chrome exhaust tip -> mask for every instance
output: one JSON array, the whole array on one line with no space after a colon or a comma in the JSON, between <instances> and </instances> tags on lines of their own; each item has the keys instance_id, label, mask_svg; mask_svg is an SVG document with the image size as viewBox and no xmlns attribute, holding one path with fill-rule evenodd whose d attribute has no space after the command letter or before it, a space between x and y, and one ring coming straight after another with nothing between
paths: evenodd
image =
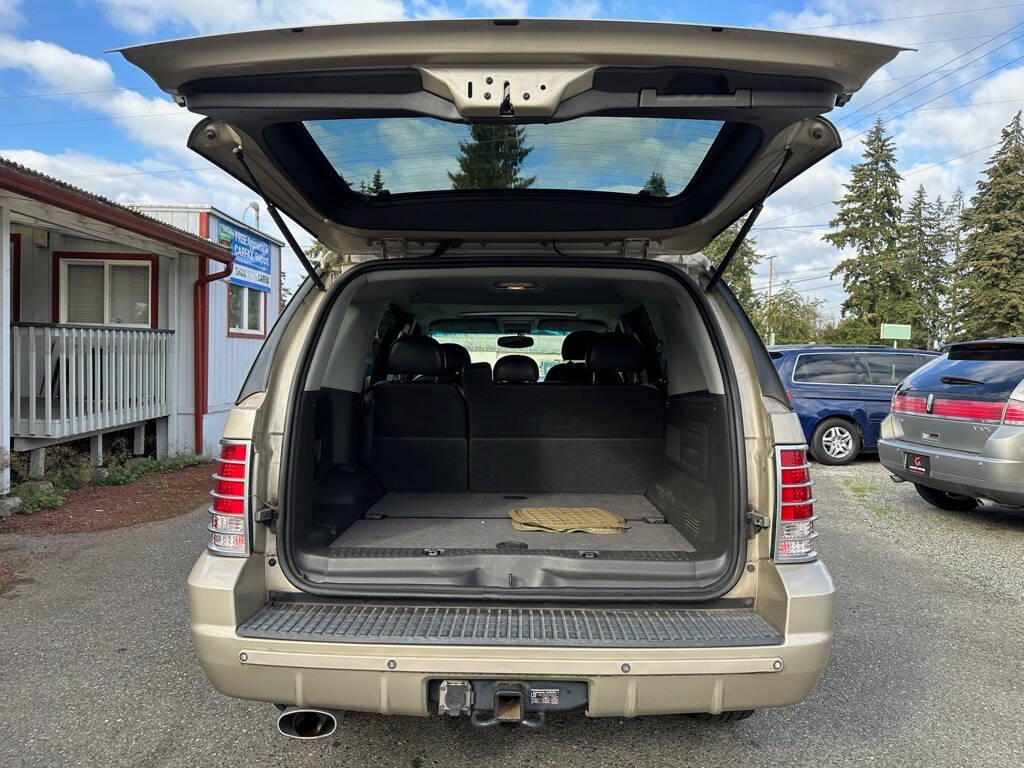
<instances>
[{"instance_id":1,"label":"chrome exhaust tip","mask_svg":"<svg viewBox=\"0 0 1024 768\"><path fill-rule=\"evenodd\" d=\"M328 737L336 731L338 722L344 714L328 710L311 708L289 707L278 716L277 725L280 733L288 737L298 739L314 739Z\"/></svg>"}]
</instances>

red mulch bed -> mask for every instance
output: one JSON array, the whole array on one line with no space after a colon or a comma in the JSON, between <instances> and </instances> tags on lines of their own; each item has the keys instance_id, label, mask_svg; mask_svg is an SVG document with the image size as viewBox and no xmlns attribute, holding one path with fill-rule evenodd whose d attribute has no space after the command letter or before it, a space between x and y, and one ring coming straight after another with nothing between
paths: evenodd
<instances>
[{"instance_id":1,"label":"red mulch bed","mask_svg":"<svg viewBox=\"0 0 1024 768\"><path fill-rule=\"evenodd\" d=\"M45 510L33 515L14 515L0 525L0 534L11 533L41 535L92 532L125 527L167 518L192 510L209 500L209 492L212 486L213 463L203 463L181 470L167 473L155 472L147 473L131 484L111 486L91 486L64 493L65 502L59 509Z\"/></svg>"}]
</instances>

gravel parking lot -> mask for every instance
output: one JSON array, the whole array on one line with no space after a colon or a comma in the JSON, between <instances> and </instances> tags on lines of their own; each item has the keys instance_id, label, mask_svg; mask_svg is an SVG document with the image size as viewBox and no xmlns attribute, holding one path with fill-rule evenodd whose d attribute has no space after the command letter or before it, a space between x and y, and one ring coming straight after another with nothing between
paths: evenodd
<instances>
[{"instance_id":1,"label":"gravel parking lot","mask_svg":"<svg viewBox=\"0 0 1024 768\"><path fill-rule=\"evenodd\" d=\"M211 688L192 656L186 623L185 575L203 543L205 520L202 512L122 530L32 540L28 549L36 553L26 578L0 596L0 764L6 766L387 765L416 767L491 764L568 766L700 765L704 766L839 765L1021 766L1024 762L1024 610L1024 513L994 507L968 515L938 511L922 502L909 484L893 485L877 462L867 459L845 468L815 467L822 535L819 547L840 589L833 659L814 695L799 707L761 712L735 725L706 725L682 716L593 721L581 716L554 719L544 731L472 728L468 722L349 714L334 737L314 743L295 743L276 733L272 706L226 699ZM15 534L0 534L0 548L24 545Z\"/></svg>"}]
</instances>

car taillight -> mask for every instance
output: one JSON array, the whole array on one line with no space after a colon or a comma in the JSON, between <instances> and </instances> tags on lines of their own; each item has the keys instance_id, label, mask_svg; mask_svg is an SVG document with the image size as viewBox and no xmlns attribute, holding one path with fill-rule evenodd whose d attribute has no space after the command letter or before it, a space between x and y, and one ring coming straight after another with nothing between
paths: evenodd
<instances>
[{"instance_id":1,"label":"car taillight","mask_svg":"<svg viewBox=\"0 0 1024 768\"><path fill-rule=\"evenodd\" d=\"M1007 403L1004 417L1003 418L1003 423L1009 425L1024 426L1024 401L1014 399L1010 399Z\"/></svg>"},{"instance_id":2,"label":"car taillight","mask_svg":"<svg viewBox=\"0 0 1024 768\"><path fill-rule=\"evenodd\" d=\"M922 396L894 394L891 404L890 410L895 413L914 413L925 414L927 411L927 398Z\"/></svg>"},{"instance_id":3,"label":"car taillight","mask_svg":"<svg viewBox=\"0 0 1024 768\"><path fill-rule=\"evenodd\" d=\"M778 484L775 521L774 558L777 563L810 561L818 557L813 544L816 537L815 524L814 501L811 489L813 484L810 478L810 469L805 447L776 447L777 480Z\"/></svg>"},{"instance_id":4,"label":"car taillight","mask_svg":"<svg viewBox=\"0 0 1024 768\"><path fill-rule=\"evenodd\" d=\"M934 398L931 414L935 416L972 421L998 423L1002 420L1005 403L1001 401L995 401L941 398Z\"/></svg>"},{"instance_id":5,"label":"car taillight","mask_svg":"<svg viewBox=\"0 0 1024 768\"><path fill-rule=\"evenodd\" d=\"M248 477L250 444L246 441L234 441L222 440L220 455L215 459L218 465L214 476L214 490L210 492L213 500L209 510L210 520L208 527L210 534L208 549L215 554L247 556L249 552Z\"/></svg>"}]
</instances>

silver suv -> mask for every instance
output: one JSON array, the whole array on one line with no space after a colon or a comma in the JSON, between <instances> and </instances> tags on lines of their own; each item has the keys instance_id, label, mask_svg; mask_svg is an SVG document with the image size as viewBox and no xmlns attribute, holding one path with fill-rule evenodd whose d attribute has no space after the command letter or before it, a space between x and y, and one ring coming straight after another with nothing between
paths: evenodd
<instances>
[{"instance_id":1,"label":"silver suv","mask_svg":"<svg viewBox=\"0 0 1024 768\"><path fill-rule=\"evenodd\" d=\"M340 710L467 717L475 724L518 723L535 728L552 711L611 716L688 712L727 719L804 700L823 671L831 647L834 586L816 551L816 513L803 434L767 352L721 276L768 195L841 146L838 132L822 115L847 101L897 48L775 32L645 23L476 20L295 28L140 46L123 51L183 106L203 115L188 145L262 196L282 228L278 207L338 254L315 270L295 248L309 275L266 341L227 421L209 521L210 543L189 577L192 635L200 662L219 691L281 706L280 730L298 737L328 736ZM747 213L734 247L715 269L695 253Z\"/></svg>"},{"instance_id":2,"label":"silver suv","mask_svg":"<svg viewBox=\"0 0 1024 768\"><path fill-rule=\"evenodd\" d=\"M977 507L982 499L1013 506L1024 506L1024 337L966 342L952 345L947 355L916 371L901 383L893 397L890 416L883 422L879 447L880 461L899 479L913 482L921 497L941 509L966 511Z\"/></svg>"}]
</instances>

